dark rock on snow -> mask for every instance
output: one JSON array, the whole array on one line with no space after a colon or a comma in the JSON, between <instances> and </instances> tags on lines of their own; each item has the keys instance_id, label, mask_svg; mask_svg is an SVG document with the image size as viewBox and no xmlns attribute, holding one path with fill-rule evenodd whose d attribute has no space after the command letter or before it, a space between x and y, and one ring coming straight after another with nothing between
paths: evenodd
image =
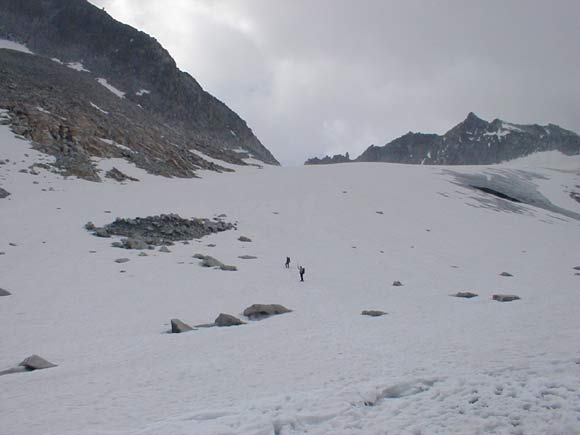
<instances>
[{"instance_id":1,"label":"dark rock on snow","mask_svg":"<svg viewBox=\"0 0 580 435\"><path fill-rule=\"evenodd\" d=\"M125 263L130 261L130 259L126 258L118 258L120 259L116 259L115 262L120 264Z\"/></svg>"},{"instance_id":2,"label":"dark rock on snow","mask_svg":"<svg viewBox=\"0 0 580 435\"><path fill-rule=\"evenodd\" d=\"M136 178L134 178L125 174L116 168L112 168L112 169L108 171L105 175L106 178L110 178L120 182L129 181L140 181Z\"/></svg>"},{"instance_id":3,"label":"dark rock on snow","mask_svg":"<svg viewBox=\"0 0 580 435\"><path fill-rule=\"evenodd\" d=\"M220 313L218 317L215 320L215 325L221 327L226 327L240 325L244 324L246 323L242 321L234 316L228 314L222 313Z\"/></svg>"},{"instance_id":4,"label":"dark rock on snow","mask_svg":"<svg viewBox=\"0 0 580 435\"><path fill-rule=\"evenodd\" d=\"M243 259L257 259L258 257L250 255L241 255L243 256L238 256L238 258Z\"/></svg>"},{"instance_id":5,"label":"dark rock on snow","mask_svg":"<svg viewBox=\"0 0 580 435\"><path fill-rule=\"evenodd\" d=\"M18 365L25 368L28 370L37 370L55 367L58 366L54 364L37 355L32 355L25 359Z\"/></svg>"},{"instance_id":6,"label":"dark rock on snow","mask_svg":"<svg viewBox=\"0 0 580 435\"><path fill-rule=\"evenodd\" d=\"M249 238L245 236L241 236L237 239L242 242L251 242L253 241Z\"/></svg>"},{"instance_id":7,"label":"dark rock on snow","mask_svg":"<svg viewBox=\"0 0 580 435\"><path fill-rule=\"evenodd\" d=\"M478 296L479 295L471 292L459 292L457 293L452 295L452 296L462 298L473 298Z\"/></svg>"},{"instance_id":8,"label":"dark rock on snow","mask_svg":"<svg viewBox=\"0 0 580 435\"><path fill-rule=\"evenodd\" d=\"M287 313L292 311L283 306L278 304L254 304L244 310L243 315L253 320L261 318Z\"/></svg>"},{"instance_id":9,"label":"dark rock on snow","mask_svg":"<svg viewBox=\"0 0 580 435\"><path fill-rule=\"evenodd\" d=\"M178 319L171 319L171 333L181 333L189 331L194 330L194 328Z\"/></svg>"},{"instance_id":10,"label":"dark rock on snow","mask_svg":"<svg viewBox=\"0 0 580 435\"><path fill-rule=\"evenodd\" d=\"M494 294L492 297L492 299L500 302L508 302L517 300L522 299L518 296L514 295L510 295Z\"/></svg>"},{"instance_id":11,"label":"dark rock on snow","mask_svg":"<svg viewBox=\"0 0 580 435\"><path fill-rule=\"evenodd\" d=\"M2 188L0 188L0 199L8 197L10 194L10 193Z\"/></svg>"},{"instance_id":12,"label":"dark rock on snow","mask_svg":"<svg viewBox=\"0 0 580 435\"><path fill-rule=\"evenodd\" d=\"M0 288L0 297L4 296L8 296L12 294L8 291L4 289Z\"/></svg>"},{"instance_id":13,"label":"dark rock on snow","mask_svg":"<svg viewBox=\"0 0 580 435\"><path fill-rule=\"evenodd\" d=\"M499 274L501 275L499 276L508 277L513 277L513 275L507 272L503 272Z\"/></svg>"},{"instance_id":14,"label":"dark rock on snow","mask_svg":"<svg viewBox=\"0 0 580 435\"><path fill-rule=\"evenodd\" d=\"M399 281L397 280L395 281L394 281L392 285L395 286L400 286L404 285Z\"/></svg>"},{"instance_id":15,"label":"dark rock on snow","mask_svg":"<svg viewBox=\"0 0 580 435\"><path fill-rule=\"evenodd\" d=\"M379 310L364 310L361 312L361 316L362 315L373 317L377 317L382 316L387 314L386 312Z\"/></svg>"}]
</instances>

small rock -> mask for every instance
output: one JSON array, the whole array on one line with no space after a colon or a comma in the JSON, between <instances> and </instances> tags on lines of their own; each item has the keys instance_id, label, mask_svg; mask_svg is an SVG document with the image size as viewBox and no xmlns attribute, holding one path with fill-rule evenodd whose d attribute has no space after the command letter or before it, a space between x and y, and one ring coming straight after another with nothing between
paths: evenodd
<instances>
[{"instance_id":1,"label":"small rock","mask_svg":"<svg viewBox=\"0 0 580 435\"><path fill-rule=\"evenodd\" d=\"M121 263L119 264L125 263L130 261L130 259L126 258L120 258L115 260L116 263Z\"/></svg>"},{"instance_id":2,"label":"small rock","mask_svg":"<svg viewBox=\"0 0 580 435\"><path fill-rule=\"evenodd\" d=\"M5 198L9 196L10 195L12 195L9 192L1 188L0 189L0 199L3 198Z\"/></svg>"},{"instance_id":3,"label":"small rock","mask_svg":"<svg viewBox=\"0 0 580 435\"><path fill-rule=\"evenodd\" d=\"M37 370L55 367L58 366L48 361L37 355L32 355L20 362L18 366L24 367L28 370L32 371L33 370Z\"/></svg>"},{"instance_id":4,"label":"small rock","mask_svg":"<svg viewBox=\"0 0 580 435\"><path fill-rule=\"evenodd\" d=\"M277 315L290 312L292 311L283 306L278 304L254 304L244 310L243 315L251 319L258 319L266 317L273 315Z\"/></svg>"},{"instance_id":5,"label":"small rock","mask_svg":"<svg viewBox=\"0 0 580 435\"><path fill-rule=\"evenodd\" d=\"M37 181L33 181L32 184L38 185L40 183Z\"/></svg>"},{"instance_id":6,"label":"small rock","mask_svg":"<svg viewBox=\"0 0 580 435\"><path fill-rule=\"evenodd\" d=\"M1 288L0 289L0 297L4 296L8 296L12 294L8 291Z\"/></svg>"},{"instance_id":7,"label":"small rock","mask_svg":"<svg viewBox=\"0 0 580 435\"><path fill-rule=\"evenodd\" d=\"M238 241L245 242L251 242L253 241L249 238L245 236L240 236L238 239Z\"/></svg>"},{"instance_id":8,"label":"small rock","mask_svg":"<svg viewBox=\"0 0 580 435\"><path fill-rule=\"evenodd\" d=\"M580 266L576 266L572 268L575 270L580 270Z\"/></svg>"},{"instance_id":9,"label":"small rock","mask_svg":"<svg viewBox=\"0 0 580 435\"><path fill-rule=\"evenodd\" d=\"M507 277L513 277L513 275L507 272L503 272L499 274L500 276Z\"/></svg>"},{"instance_id":10,"label":"small rock","mask_svg":"<svg viewBox=\"0 0 580 435\"><path fill-rule=\"evenodd\" d=\"M218 317L215 320L215 325L221 327L226 327L240 325L244 324L246 323L242 321L236 317L228 314L222 313L220 313Z\"/></svg>"},{"instance_id":11,"label":"small rock","mask_svg":"<svg viewBox=\"0 0 580 435\"><path fill-rule=\"evenodd\" d=\"M171 332L174 333L181 333L189 331L194 330L191 326L185 323L178 319L171 319Z\"/></svg>"},{"instance_id":12,"label":"small rock","mask_svg":"<svg viewBox=\"0 0 580 435\"><path fill-rule=\"evenodd\" d=\"M105 210L104 213L110 214L112 212L109 210Z\"/></svg>"},{"instance_id":13,"label":"small rock","mask_svg":"<svg viewBox=\"0 0 580 435\"><path fill-rule=\"evenodd\" d=\"M168 246L162 246L159 250L159 252L170 253L171 251L166 247Z\"/></svg>"},{"instance_id":14,"label":"small rock","mask_svg":"<svg viewBox=\"0 0 580 435\"><path fill-rule=\"evenodd\" d=\"M238 256L238 258L243 259L257 259L258 257L250 255L241 255L243 256Z\"/></svg>"},{"instance_id":15,"label":"small rock","mask_svg":"<svg viewBox=\"0 0 580 435\"><path fill-rule=\"evenodd\" d=\"M395 286L403 286L403 285L400 281L396 280L397 281L394 281L392 285Z\"/></svg>"},{"instance_id":16,"label":"small rock","mask_svg":"<svg viewBox=\"0 0 580 435\"><path fill-rule=\"evenodd\" d=\"M94 254L98 252L96 251L93 250L89 251L89 253Z\"/></svg>"},{"instance_id":17,"label":"small rock","mask_svg":"<svg viewBox=\"0 0 580 435\"><path fill-rule=\"evenodd\" d=\"M386 312L379 310L363 310L361 313L361 315L369 316L373 317L377 317L382 316L387 314Z\"/></svg>"},{"instance_id":18,"label":"small rock","mask_svg":"<svg viewBox=\"0 0 580 435\"><path fill-rule=\"evenodd\" d=\"M144 257L144 256L148 256L149 255L145 252L141 252L140 251L139 256Z\"/></svg>"},{"instance_id":19,"label":"small rock","mask_svg":"<svg viewBox=\"0 0 580 435\"><path fill-rule=\"evenodd\" d=\"M383 215L385 213L382 211L376 211L376 215L377 214Z\"/></svg>"},{"instance_id":20,"label":"small rock","mask_svg":"<svg viewBox=\"0 0 580 435\"><path fill-rule=\"evenodd\" d=\"M222 265L221 267L220 265L220 270L227 271L237 271L237 267L232 265Z\"/></svg>"},{"instance_id":21,"label":"small rock","mask_svg":"<svg viewBox=\"0 0 580 435\"><path fill-rule=\"evenodd\" d=\"M514 295L506 295L496 294L492 296L492 299L501 302L508 302L517 300L522 299L518 296Z\"/></svg>"},{"instance_id":22,"label":"small rock","mask_svg":"<svg viewBox=\"0 0 580 435\"><path fill-rule=\"evenodd\" d=\"M208 244L207 247L216 247L216 244Z\"/></svg>"},{"instance_id":23,"label":"small rock","mask_svg":"<svg viewBox=\"0 0 580 435\"><path fill-rule=\"evenodd\" d=\"M225 265L220 261L210 256L205 256L202 260L201 265L204 267L221 267Z\"/></svg>"},{"instance_id":24,"label":"small rock","mask_svg":"<svg viewBox=\"0 0 580 435\"><path fill-rule=\"evenodd\" d=\"M93 222L90 221L86 223L84 227L85 229L91 231L96 229L96 227Z\"/></svg>"},{"instance_id":25,"label":"small rock","mask_svg":"<svg viewBox=\"0 0 580 435\"><path fill-rule=\"evenodd\" d=\"M193 255L193 259L194 258L202 260L206 258L206 256L202 254L198 253L197 253Z\"/></svg>"},{"instance_id":26,"label":"small rock","mask_svg":"<svg viewBox=\"0 0 580 435\"><path fill-rule=\"evenodd\" d=\"M459 292L457 293L450 296L452 296L462 298L471 298L476 297L479 295L471 292Z\"/></svg>"},{"instance_id":27,"label":"small rock","mask_svg":"<svg viewBox=\"0 0 580 435\"><path fill-rule=\"evenodd\" d=\"M121 242L114 242L110 245L113 247L120 248L124 248L124 244Z\"/></svg>"},{"instance_id":28,"label":"small rock","mask_svg":"<svg viewBox=\"0 0 580 435\"><path fill-rule=\"evenodd\" d=\"M10 242L9 245L10 246L14 247L18 246L16 243Z\"/></svg>"}]
</instances>

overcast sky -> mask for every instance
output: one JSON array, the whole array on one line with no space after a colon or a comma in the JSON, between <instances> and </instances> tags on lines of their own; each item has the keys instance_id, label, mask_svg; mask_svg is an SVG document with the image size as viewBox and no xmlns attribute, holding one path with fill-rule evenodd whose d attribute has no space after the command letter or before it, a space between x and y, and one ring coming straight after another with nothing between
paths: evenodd
<instances>
[{"instance_id":1,"label":"overcast sky","mask_svg":"<svg viewBox=\"0 0 580 435\"><path fill-rule=\"evenodd\" d=\"M488 120L498 118L517 123L555 123L580 133L580 1L576 0L473 0L398 0L91 0L118 20L144 31L157 39L172 55L181 69L190 73L209 92L224 102L244 119L265 146L285 165L301 164L309 157L348 152L354 158L371 144L382 145L409 131L441 134L462 120L471 111Z\"/></svg>"}]
</instances>

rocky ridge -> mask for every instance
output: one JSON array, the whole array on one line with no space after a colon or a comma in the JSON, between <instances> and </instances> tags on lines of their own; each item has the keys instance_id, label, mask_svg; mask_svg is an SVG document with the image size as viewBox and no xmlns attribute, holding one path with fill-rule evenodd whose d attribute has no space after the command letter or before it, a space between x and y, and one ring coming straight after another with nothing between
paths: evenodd
<instances>
[{"instance_id":1,"label":"rocky ridge","mask_svg":"<svg viewBox=\"0 0 580 435\"><path fill-rule=\"evenodd\" d=\"M489 123L470 112L464 121L455 126L443 135L416 133L410 132L382 146L372 145L352 162L385 162L415 164L446 165L485 165L511 160L537 152L556 150L568 155L580 154L580 136L574 132L562 128L553 124L542 126L536 124L530 125L513 124L497 119ZM304 164L315 164L336 163L336 155L332 158L310 159ZM342 163L349 160L340 159Z\"/></svg>"},{"instance_id":2,"label":"rocky ridge","mask_svg":"<svg viewBox=\"0 0 580 435\"><path fill-rule=\"evenodd\" d=\"M104 11L83 0L0 0L0 37L24 43L35 55L0 48L0 108L8 111L4 122L10 124L14 132L32 141L39 150L55 156L55 165L66 175L74 175L94 181L101 179L90 157L122 157L153 174L180 177L193 177L197 169L226 170L203 156L244 166L243 159L250 156L269 164L279 163L259 141L244 121L224 104L203 90L193 77L179 70L168 52L153 37L114 20Z\"/></svg>"}]
</instances>

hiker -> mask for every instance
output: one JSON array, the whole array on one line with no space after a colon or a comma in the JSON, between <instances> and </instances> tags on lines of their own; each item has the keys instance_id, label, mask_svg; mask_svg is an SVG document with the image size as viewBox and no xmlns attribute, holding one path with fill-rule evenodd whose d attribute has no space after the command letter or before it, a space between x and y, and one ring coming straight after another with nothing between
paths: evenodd
<instances>
[{"instance_id":1,"label":"hiker","mask_svg":"<svg viewBox=\"0 0 580 435\"><path fill-rule=\"evenodd\" d=\"M285 267L288 269L290 265L290 257L286 257Z\"/></svg>"},{"instance_id":2,"label":"hiker","mask_svg":"<svg viewBox=\"0 0 580 435\"><path fill-rule=\"evenodd\" d=\"M304 282L304 280L305 268L301 266L298 266L298 268L300 276L300 281L303 282Z\"/></svg>"}]
</instances>

